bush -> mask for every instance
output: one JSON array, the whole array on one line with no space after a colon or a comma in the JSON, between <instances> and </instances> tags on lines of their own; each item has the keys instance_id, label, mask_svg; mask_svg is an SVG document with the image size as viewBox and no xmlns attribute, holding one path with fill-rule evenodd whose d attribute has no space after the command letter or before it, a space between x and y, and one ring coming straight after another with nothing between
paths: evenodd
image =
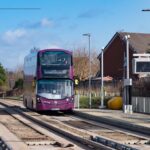
<instances>
[{"instance_id":1,"label":"bush","mask_svg":"<svg viewBox=\"0 0 150 150\"><path fill-rule=\"evenodd\" d=\"M85 96L81 96L80 99L80 108L89 108L89 98Z\"/></svg>"},{"instance_id":2,"label":"bush","mask_svg":"<svg viewBox=\"0 0 150 150\"><path fill-rule=\"evenodd\" d=\"M80 99L80 108L89 108L89 97L85 96L81 96ZM101 97L92 97L91 102L92 109L93 108L99 108L99 107L101 104ZM107 106L107 104L108 100L112 99L110 98L112 97L105 97L104 101L104 105Z\"/></svg>"}]
</instances>

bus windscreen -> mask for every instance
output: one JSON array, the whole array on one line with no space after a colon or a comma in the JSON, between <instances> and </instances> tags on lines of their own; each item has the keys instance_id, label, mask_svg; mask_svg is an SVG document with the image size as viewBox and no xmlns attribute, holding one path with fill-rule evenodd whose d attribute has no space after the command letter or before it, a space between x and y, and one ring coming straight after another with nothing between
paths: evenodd
<instances>
[{"instance_id":1,"label":"bus windscreen","mask_svg":"<svg viewBox=\"0 0 150 150\"><path fill-rule=\"evenodd\" d=\"M38 81L37 88L37 92L39 96L44 97L48 99L63 99L67 97L71 97L73 94L73 81L69 80L62 80L58 79L57 81L56 79L50 80L46 79L42 79Z\"/></svg>"},{"instance_id":2,"label":"bus windscreen","mask_svg":"<svg viewBox=\"0 0 150 150\"><path fill-rule=\"evenodd\" d=\"M41 53L40 58L40 65L44 66L51 65L71 65L71 55L68 54L62 51L47 51L43 53Z\"/></svg>"}]
</instances>

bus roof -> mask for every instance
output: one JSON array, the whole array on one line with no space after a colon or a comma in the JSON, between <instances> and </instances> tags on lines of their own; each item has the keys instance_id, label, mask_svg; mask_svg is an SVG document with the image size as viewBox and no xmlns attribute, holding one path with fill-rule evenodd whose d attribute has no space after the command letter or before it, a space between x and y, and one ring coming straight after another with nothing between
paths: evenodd
<instances>
[{"instance_id":1,"label":"bus roof","mask_svg":"<svg viewBox=\"0 0 150 150\"><path fill-rule=\"evenodd\" d=\"M51 48L49 49L35 50L32 51L32 49L29 54L24 57L24 61L25 60L30 57L37 55L38 53L42 53L48 51L62 51L71 55L72 55L72 51L67 50L63 49L55 48Z\"/></svg>"},{"instance_id":2,"label":"bus roof","mask_svg":"<svg viewBox=\"0 0 150 150\"><path fill-rule=\"evenodd\" d=\"M62 49L56 48L50 48L52 49L47 49L39 50L38 53L42 53L48 51L63 51L64 52L72 55L72 51Z\"/></svg>"}]
</instances>

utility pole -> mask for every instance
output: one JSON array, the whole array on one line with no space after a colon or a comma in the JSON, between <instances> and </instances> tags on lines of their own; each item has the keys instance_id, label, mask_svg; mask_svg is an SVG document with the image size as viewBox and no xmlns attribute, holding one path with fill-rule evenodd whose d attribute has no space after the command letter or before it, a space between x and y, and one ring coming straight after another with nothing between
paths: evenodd
<instances>
[{"instance_id":1,"label":"utility pole","mask_svg":"<svg viewBox=\"0 0 150 150\"><path fill-rule=\"evenodd\" d=\"M131 113L132 115L132 97L131 93L132 85L132 79L130 77L130 71L129 64L130 60L129 55L130 54L129 51L129 43L130 35L126 35L125 37L126 43L126 56L125 60L126 72L126 76L124 80L124 95L125 93L124 98L124 113Z\"/></svg>"},{"instance_id":2,"label":"utility pole","mask_svg":"<svg viewBox=\"0 0 150 150\"><path fill-rule=\"evenodd\" d=\"M85 33L87 34L83 34L83 36L87 36L89 41L88 44L89 42L89 107L91 110L91 54L90 50L91 52L90 47L91 34L89 33Z\"/></svg>"}]
</instances>

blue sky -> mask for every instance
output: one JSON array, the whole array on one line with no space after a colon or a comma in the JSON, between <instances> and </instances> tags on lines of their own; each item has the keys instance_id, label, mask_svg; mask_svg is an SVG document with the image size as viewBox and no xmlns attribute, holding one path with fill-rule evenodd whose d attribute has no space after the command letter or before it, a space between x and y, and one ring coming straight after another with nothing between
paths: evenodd
<instances>
[{"instance_id":1,"label":"blue sky","mask_svg":"<svg viewBox=\"0 0 150 150\"><path fill-rule=\"evenodd\" d=\"M28 54L31 48L35 46L41 48L41 49L45 48L60 47L66 49L74 50L78 48L86 48L88 44L87 38L82 36L83 33L91 33L91 44L92 50L96 50L99 54L102 48L106 45L114 34L118 31L133 32L137 32L150 33L150 12L142 12L141 10L146 8L150 8L150 0L29 0L8 0L0 1L0 61L5 67L9 69L13 69L23 63L24 56ZM38 8L36 9L6 9L8 8Z\"/></svg>"}]
</instances>

